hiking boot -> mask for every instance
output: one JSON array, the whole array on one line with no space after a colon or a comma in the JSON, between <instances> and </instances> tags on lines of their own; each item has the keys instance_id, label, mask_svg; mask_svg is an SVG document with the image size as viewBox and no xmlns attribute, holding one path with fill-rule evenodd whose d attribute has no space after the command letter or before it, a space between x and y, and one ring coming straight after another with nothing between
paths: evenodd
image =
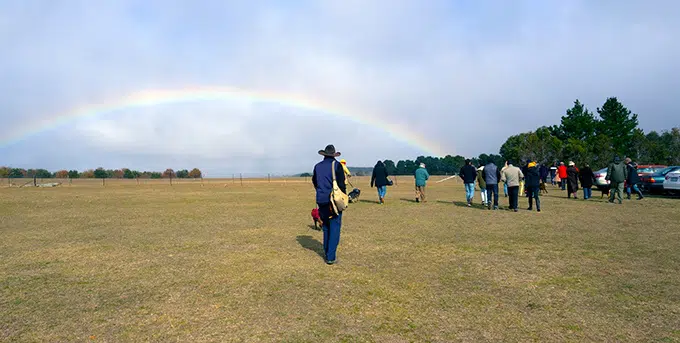
<instances>
[{"instance_id":1,"label":"hiking boot","mask_svg":"<svg viewBox=\"0 0 680 343\"><path fill-rule=\"evenodd\" d=\"M494 210L498 210L498 206L494 206L493 209Z\"/></svg>"},{"instance_id":2,"label":"hiking boot","mask_svg":"<svg viewBox=\"0 0 680 343\"><path fill-rule=\"evenodd\" d=\"M541 212L541 210L539 209L537 209L537 212Z\"/></svg>"},{"instance_id":3,"label":"hiking boot","mask_svg":"<svg viewBox=\"0 0 680 343\"><path fill-rule=\"evenodd\" d=\"M417 197L415 200L416 203L419 203L420 201L419 197L418 199Z\"/></svg>"},{"instance_id":4,"label":"hiking boot","mask_svg":"<svg viewBox=\"0 0 680 343\"><path fill-rule=\"evenodd\" d=\"M518 212L518 209L513 209L514 212Z\"/></svg>"},{"instance_id":5,"label":"hiking boot","mask_svg":"<svg viewBox=\"0 0 680 343\"><path fill-rule=\"evenodd\" d=\"M529 211L532 211L533 209L534 208L530 207L526 209Z\"/></svg>"}]
</instances>

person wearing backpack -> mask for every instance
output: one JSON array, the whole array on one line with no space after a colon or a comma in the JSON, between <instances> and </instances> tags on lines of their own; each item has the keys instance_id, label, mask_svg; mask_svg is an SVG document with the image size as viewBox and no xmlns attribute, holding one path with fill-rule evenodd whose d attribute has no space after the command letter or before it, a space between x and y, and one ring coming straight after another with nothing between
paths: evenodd
<instances>
[{"instance_id":1,"label":"person wearing backpack","mask_svg":"<svg viewBox=\"0 0 680 343\"><path fill-rule=\"evenodd\" d=\"M336 212L331 197L334 188L333 181L333 164L335 167L335 180L338 187L345 195L346 193L345 175L342 165L335 158L342 154L336 151L334 145L329 145L323 150L318 150L320 155L324 156L323 160L315 165L313 172L312 182L316 191L316 201L319 211L319 215L323 223L323 240L324 254L326 263L330 265L336 263L336 253L339 242L342 222L342 209Z\"/></svg>"}]
</instances>

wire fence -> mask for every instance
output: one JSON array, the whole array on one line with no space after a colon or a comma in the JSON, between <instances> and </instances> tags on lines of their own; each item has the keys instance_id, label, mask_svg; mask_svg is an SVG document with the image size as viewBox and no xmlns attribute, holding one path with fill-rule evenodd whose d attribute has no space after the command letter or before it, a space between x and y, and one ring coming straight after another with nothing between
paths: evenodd
<instances>
[{"instance_id":1,"label":"wire fence","mask_svg":"<svg viewBox=\"0 0 680 343\"><path fill-rule=\"evenodd\" d=\"M204 186L220 186L224 187L235 186L244 186L258 184L312 184L311 176L287 176L271 174L254 174L238 173L230 177L202 178L164 178L158 179L142 178L127 179L123 178L0 178L0 187L5 188L10 187L52 187L59 186L63 187L82 186L92 187L123 186L160 186L164 185L169 186L197 185ZM370 187L371 176L354 176L349 179L349 185L353 187L364 188ZM414 177L407 175L389 176L396 187L400 184L411 186L414 182ZM430 182L444 181L452 177L443 176L431 176ZM457 182L458 178L454 177L452 182Z\"/></svg>"}]
</instances>

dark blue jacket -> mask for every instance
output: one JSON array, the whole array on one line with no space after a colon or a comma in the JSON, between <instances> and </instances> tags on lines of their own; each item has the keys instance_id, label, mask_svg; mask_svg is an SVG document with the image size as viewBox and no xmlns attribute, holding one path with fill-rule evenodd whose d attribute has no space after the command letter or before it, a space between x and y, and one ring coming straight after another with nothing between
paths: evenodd
<instances>
[{"instance_id":1,"label":"dark blue jacket","mask_svg":"<svg viewBox=\"0 0 680 343\"><path fill-rule=\"evenodd\" d=\"M325 205L330 203L330 195L333 189L332 182L332 171L331 166L333 161L335 161L336 169L336 181L341 191L346 194L346 190L344 170L338 161L331 157L325 157L322 161L315 165L313 173L312 181L316 191L316 202L320 205Z\"/></svg>"},{"instance_id":2,"label":"dark blue jacket","mask_svg":"<svg viewBox=\"0 0 680 343\"><path fill-rule=\"evenodd\" d=\"M477 175L477 171L475 167L471 165L465 165L460 169L459 176L463 179L464 183L473 183L476 181Z\"/></svg>"}]
</instances>

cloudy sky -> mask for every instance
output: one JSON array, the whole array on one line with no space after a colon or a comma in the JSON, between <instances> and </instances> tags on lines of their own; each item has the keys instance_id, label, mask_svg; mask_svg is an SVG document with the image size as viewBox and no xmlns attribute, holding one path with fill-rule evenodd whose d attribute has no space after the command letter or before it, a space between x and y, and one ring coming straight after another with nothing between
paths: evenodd
<instances>
[{"instance_id":1,"label":"cloudy sky","mask_svg":"<svg viewBox=\"0 0 680 343\"><path fill-rule=\"evenodd\" d=\"M609 96L616 96L638 115L641 127L648 131L680 126L680 63L679 1L619 1L393 0L241 1L109 0L0 0L0 164L27 168L72 169L128 167L147 171L198 167L215 177L235 173L291 173L309 170L319 158L317 151L332 142L352 166L371 166L379 159L399 159L442 153L475 156L483 152L496 152L507 136L557 122L576 97L594 110ZM221 89L225 87L255 94L278 94L262 103L235 95L212 101L188 101L124 107L50 124L54 119L103 104L125 103L126 96L157 90ZM315 109L295 106L298 97L325 105Z\"/></svg>"}]
</instances>

